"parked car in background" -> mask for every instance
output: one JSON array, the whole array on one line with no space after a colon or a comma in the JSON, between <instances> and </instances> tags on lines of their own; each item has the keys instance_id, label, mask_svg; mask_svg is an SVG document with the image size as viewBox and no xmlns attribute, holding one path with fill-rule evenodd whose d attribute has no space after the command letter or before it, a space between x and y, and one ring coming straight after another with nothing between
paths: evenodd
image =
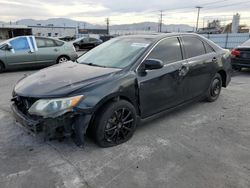
<instances>
[{"instance_id":1,"label":"parked car in background","mask_svg":"<svg viewBox=\"0 0 250 188\"><path fill-rule=\"evenodd\" d=\"M231 51L232 57L232 61L231 59L233 69L241 71L240 70L243 68L250 68L250 40L249 40L244 43Z\"/></svg>"},{"instance_id":2,"label":"parked car in background","mask_svg":"<svg viewBox=\"0 0 250 188\"><path fill-rule=\"evenodd\" d=\"M97 46L103 43L103 41L102 40L90 37L82 37L80 38L79 38L74 41L73 42L74 48L75 46L76 51L78 51L82 49L92 49Z\"/></svg>"},{"instance_id":3,"label":"parked car in background","mask_svg":"<svg viewBox=\"0 0 250 188\"><path fill-rule=\"evenodd\" d=\"M26 36L17 37L0 43L0 72L10 69L15 68L38 67L45 66L49 66L58 63L62 63L71 60L73 61L77 59L78 56L72 44L62 41L50 38L40 37Z\"/></svg>"},{"instance_id":4,"label":"parked car in background","mask_svg":"<svg viewBox=\"0 0 250 188\"><path fill-rule=\"evenodd\" d=\"M60 40L69 42L70 41L74 41L76 38L73 36L64 36L66 37L61 37L59 38Z\"/></svg>"},{"instance_id":5,"label":"parked car in background","mask_svg":"<svg viewBox=\"0 0 250 188\"><path fill-rule=\"evenodd\" d=\"M158 35L142 35L118 37L102 44L78 58L76 62L68 62L42 70L19 81L13 91L12 108L15 118L28 129L38 133L44 132L47 139L68 135L74 135L76 143L82 146L84 142L84 136L87 129L92 133L97 143L102 147L114 146L125 142L131 138L135 131L137 125L141 120L145 120L163 112L171 110L197 100L205 99L210 102L216 101L220 94L222 87L227 87L231 79L230 51L221 48L212 42L198 35L192 34L162 34Z\"/></svg>"},{"instance_id":6,"label":"parked car in background","mask_svg":"<svg viewBox=\"0 0 250 188\"><path fill-rule=\"evenodd\" d=\"M103 42L105 42L115 37L112 35L101 35L100 38Z\"/></svg>"}]
</instances>

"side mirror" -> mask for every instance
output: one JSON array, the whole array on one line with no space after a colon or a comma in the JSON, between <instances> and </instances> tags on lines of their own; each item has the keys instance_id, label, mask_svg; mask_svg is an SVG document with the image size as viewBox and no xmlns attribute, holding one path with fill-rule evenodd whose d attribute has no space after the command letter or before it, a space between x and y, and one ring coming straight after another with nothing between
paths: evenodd
<instances>
[{"instance_id":1,"label":"side mirror","mask_svg":"<svg viewBox=\"0 0 250 188\"><path fill-rule=\"evenodd\" d=\"M10 44L7 44L5 48L5 50L11 51L13 48Z\"/></svg>"},{"instance_id":2,"label":"side mirror","mask_svg":"<svg viewBox=\"0 0 250 188\"><path fill-rule=\"evenodd\" d=\"M157 59L148 59L144 61L145 69L148 70L154 70L163 68L163 66L164 66L162 61Z\"/></svg>"}]
</instances>

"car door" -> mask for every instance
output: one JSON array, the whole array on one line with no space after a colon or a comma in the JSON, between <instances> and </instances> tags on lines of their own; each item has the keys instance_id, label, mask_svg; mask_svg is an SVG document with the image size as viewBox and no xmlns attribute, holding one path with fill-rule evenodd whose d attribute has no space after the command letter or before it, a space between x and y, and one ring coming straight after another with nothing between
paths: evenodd
<instances>
[{"instance_id":1,"label":"car door","mask_svg":"<svg viewBox=\"0 0 250 188\"><path fill-rule=\"evenodd\" d=\"M187 61L183 59L183 55L182 50L179 39L176 37L169 38L161 40L150 53L145 59L156 59L160 60L164 63L164 67L162 69L154 70L147 70L144 72L139 71L143 69L143 64L139 67L138 72L138 80L140 104L141 108L142 116L144 118L165 110L173 107L182 103L186 98L183 87L186 87L186 79L184 71L186 66Z\"/></svg>"},{"instance_id":2,"label":"car door","mask_svg":"<svg viewBox=\"0 0 250 188\"><path fill-rule=\"evenodd\" d=\"M188 82L188 86L185 93L187 93L189 99L191 99L199 96L205 93L207 90L210 84L212 77L215 73L216 68L214 67L215 65L215 61L217 61L216 53L213 51L212 47L207 46L208 44L206 43L201 39L195 36L190 36L186 35L188 36L183 36L182 39L184 46L185 51L185 55L188 61L188 65L189 69L187 76ZM206 44L207 48L204 48Z\"/></svg>"},{"instance_id":3,"label":"car door","mask_svg":"<svg viewBox=\"0 0 250 188\"><path fill-rule=\"evenodd\" d=\"M29 44L28 37L18 37L14 39L9 41L9 45L10 44L12 48L11 50L7 50L5 51L6 55L6 63L11 67L24 67L29 66L35 63L36 59L36 52L30 48L32 48L31 44Z\"/></svg>"},{"instance_id":4,"label":"car door","mask_svg":"<svg viewBox=\"0 0 250 188\"><path fill-rule=\"evenodd\" d=\"M55 64L57 59L59 56L61 52L60 46L57 46L56 42L52 39L44 38L36 38L37 45L38 49L37 54L37 63L41 65L50 65Z\"/></svg>"},{"instance_id":5,"label":"car door","mask_svg":"<svg viewBox=\"0 0 250 188\"><path fill-rule=\"evenodd\" d=\"M80 48L83 49L88 49L90 45L89 42L89 38L85 38L81 40L80 44Z\"/></svg>"},{"instance_id":6,"label":"car door","mask_svg":"<svg viewBox=\"0 0 250 188\"><path fill-rule=\"evenodd\" d=\"M89 46L90 44L89 48L95 48L93 47L97 46L98 40L94 38L89 38Z\"/></svg>"}]
</instances>

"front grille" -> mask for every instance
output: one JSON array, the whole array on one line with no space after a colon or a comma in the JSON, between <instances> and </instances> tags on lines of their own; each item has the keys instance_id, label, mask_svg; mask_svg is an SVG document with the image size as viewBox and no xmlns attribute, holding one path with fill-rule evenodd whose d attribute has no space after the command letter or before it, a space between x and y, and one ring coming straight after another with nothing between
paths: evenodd
<instances>
[{"instance_id":1,"label":"front grille","mask_svg":"<svg viewBox=\"0 0 250 188\"><path fill-rule=\"evenodd\" d=\"M241 57L246 59L250 59L250 53L248 52L242 52L241 55Z\"/></svg>"},{"instance_id":2,"label":"front grille","mask_svg":"<svg viewBox=\"0 0 250 188\"><path fill-rule=\"evenodd\" d=\"M28 112L29 109L38 99L26 97L19 96L15 96L12 100L12 102L13 100L19 111L20 110L23 114L28 115L29 115Z\"/></svg>"}]
</instances>

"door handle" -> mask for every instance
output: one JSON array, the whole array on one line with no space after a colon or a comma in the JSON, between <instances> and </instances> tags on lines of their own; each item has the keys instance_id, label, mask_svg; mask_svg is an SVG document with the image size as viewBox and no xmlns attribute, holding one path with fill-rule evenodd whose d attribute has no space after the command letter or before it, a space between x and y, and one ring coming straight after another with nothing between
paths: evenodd
<instances>
[{"instance_id":1,"label":"door handle","mask_svg":"<svg viewBox=\"0 0 250 188\"><path fill-rule=\"evenodd\" d=\"M55 53L56 52L60 51L58 49L54 49Z\"/></svg>"},{"instance_id":2,"label":"door handle","mask_svg":"<svg viewBox=\"0 0 250 188\"><path fill-rule=\"evenodd\" d=\"M33 54L34 52L30 50L31 51L28 51L29 54Z\"/></svg>"},{"instance_id":3,"label":"door handle","mask_svg":"<svg viewBox=\"0 0 250 188\"><path fill-rule=\"evenodd\" d=\"M182 65L180 69L179 70L179 76L182 77L186 76L189 71L189 67L185 65Z\"/></svg>"}]
</instances>

